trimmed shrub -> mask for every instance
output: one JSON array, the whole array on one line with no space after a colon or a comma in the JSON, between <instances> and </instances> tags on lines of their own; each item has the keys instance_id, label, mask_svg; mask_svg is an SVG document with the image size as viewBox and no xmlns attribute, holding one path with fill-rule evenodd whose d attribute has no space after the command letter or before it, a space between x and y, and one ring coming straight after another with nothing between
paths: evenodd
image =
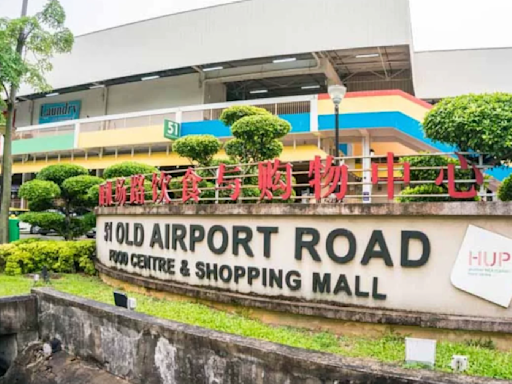
<instances>
[{"instance_id":1,"label":"trimmed shrub","mask_svg":"<svg viewBox=\"0 0 512 384\"><path fill-rule=\"evenodd\" d=\"M73 164L54 164L56 165L51 165L44 168L37 174L37 180L44 180L53 182L60 187L65 180L72 177L84 175L88 175L89 173L87 169L81 166Z\"/></svg>"},{"instance_id":2,"label":"trimmed shrub","mask_svg":"<svg viewBox=\"0 0 512 384\"><path fill-rule=\"evenodd\" d=\"M264 109L259 107L243 105L241 106L235 106L225 109L222 113L220 117L220 121L222 122L227 126L231 126L237 121L243 118L248 116L263 115L267 115L271 116L271 113Z\"/></svg>"},{"instance_id":3,"label":"trimmed shrub","mask_svg":"<svg viewBox=\"0 0 512 384\"><path fill-rule=\"evenodd\" d=\"M217 138L212 135L189 135L178 139L173 144L173 149L179 156L187 158L192 162L196 162L201 166L209 166L212 162L213 158L221 148L222 144Z\"/></svg>"},{"instance_id":4,"label":"trimmed shrub","mask_svg":"<svg viewBox=\"0 0 512 384\"><path fill-rule=\"evenodd\" d=\"M512 201L512 175L504 179L498 191L498 198L502 201Z\"/></svg>"},{"instance_id":5,"label":"trimmed shrub","mask_svg":"<svg viewBox=\"0 0 512 384\"><path fill-rule=\"evenodd\" d=\"M83 240L81 241L36 241L20 243L17 244L13 243L0 246L0 268L3 263L6 275L18 275L39 272L46 266L48 270L57 273L71 273L82 272L91 275L96 273L93 260L95 253L95 240Z\"/></svg>"},{"instance_id":6,"label":"trimmed shrub","mask_svg":"<svg viewBox=\"0 0 512 384\"><path fill-rule=\"evenodd\" d=\"M133 175L144 174L149 174L159 171L156 167L146 164L132 161L127 161L112 165L104 170L103 177L106 179L110 179L122 177L129 177Z\"/></svg>"}]
</instances>

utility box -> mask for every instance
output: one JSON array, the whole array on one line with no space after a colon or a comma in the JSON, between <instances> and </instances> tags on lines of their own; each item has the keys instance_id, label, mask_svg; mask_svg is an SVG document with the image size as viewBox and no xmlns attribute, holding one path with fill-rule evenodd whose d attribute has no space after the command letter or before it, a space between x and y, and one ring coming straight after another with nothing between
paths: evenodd
<instances>
[{"instance_id":1,"label":"utility box","mask_svg":"<svg viewBox=\"0 0 512 384\"><path fill-rule=\"evenodd\" d=\"M20 239L20 235L19 220L16 218L9 218L9 242L12 242Z\"/></svg>"}]
</instances>

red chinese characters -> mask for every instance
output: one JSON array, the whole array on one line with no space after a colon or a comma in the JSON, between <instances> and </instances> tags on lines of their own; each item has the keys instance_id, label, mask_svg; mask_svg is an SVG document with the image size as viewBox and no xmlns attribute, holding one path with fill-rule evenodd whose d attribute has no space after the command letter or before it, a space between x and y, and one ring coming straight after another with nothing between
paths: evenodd
<instances>
[{"instance_id":1,"label":"red chinese characters","mask_svg":"<svg viewBox=\"0 0 512 384\"><path fill-rule=\"evenodd\" d=\"M225 179L226 174L237 174L241 171L239 167L235 167L230 170L226 170L226 165L222 163L219 167L218 171L217 184L219 190L227 190L229 189L233 191L230 197L235 202L239 197L241 190L241 182L239 178L233 178Z\"/></svg>"},{"instance_id":2,"label":"red chinese characters","mask_svg":"<svg viewBox=\"0 0 512 384\"><path fill-rule=\"evenodd\" d=\"M345 164L339 165L333 165L333 156L328 156L323 164L320 156L315 156L314 160L310 161L309 168L309 177L313 179L309 180L309 184L314 190L315 197L317 201L330 196L337 188L339 185L339 189L336 193L336 197L339 201L344 198L346 194L348 185L348 168Z\"/></svg>"},{"instance_id":3,"label":"red chinese characters","mask_svg":"<svg viewBox=\"0 0 512 384\"><path fill-rule=\"evenodd\" d=\"M139 204L143 205L145 202L145 194L144 183L145 179L144 175L135 175L130 177L130 204Z\"/></svg>"},{"instance_id":4,"label":"red chinese characters","mask_svg":"<svg viewBox=\"0 0 512 384\"><path fill-rule=\"evenodd\" d=\"M477 197L477 192L473 184L470 189L466 191L457 191L456 186L455 164L451 163L448 166L448 192L450 197L460 199L471 199ZM473 164L472 167L475 176L475 180L477 185L483 185L484 180L483 175L480 169ZM466 159L462 155L456 154L461 165L461 169L466 170L468 169L468 164ZM444 169L441 169L439 175L435 181L437 185L442 185L444 181Z\"/></svg>"},{"instance_id":5,"label":"red chinese characters","mask_svg":"<svg viewBox=\"0 0 512 384\"><path fill-rule=\"evenodd\" d=\"M387 191L388 199L393 201L394 197L394 185L395 181L403 181L406 186L410 183L410 163L406 162L402 164L394 164L394 155L391 151L387 153L386 169ZM379 173L379 168L377 163L372 163L372 184L377 184L380 180L378 173ZM403 165L403 177L401 178L394 177L395 165Z\"/></svg>"},{"instance_id":6,"label":"red chinese characters","mask_svg":"<svg viewBox=\"0 0 512 384\"><path fill-rule=\"evenodd\" d=\"M153 173L152 180L152 199L153 203L167 203L165 204L172 202L168 195L168 187L171 180L171 176L161 171L160 178L157 173Z\"/></svg>"},{"instance_id":7,"label":"red chinese characters","mask_svg":"<svg viewBox=\"0 0 512 384\"><path fill-rule=\"evenodd\" d=\"M113 204L112 193L112 183L111 181L107 181L106 183L99 186L99 206L109 206Z\"/></svg>"},{"instance_id":8,"label":"red chinese characters","mask_svg":"<svg viewBox=\"0 0 512 384\"><path fill-rule=\"evenodd\" d=\"M186 172L182 180L182 200L184 203L191 199L198 203L199 200L199 196L201 192L198 185L202 180L200 176L196 174L193 168L189 167Z\"/></svg>"},{"instance_id":9,"label":"red chinese characters","mask_svg":"<svg viewBox=\"0 0 512 384\"><path fill-rule=\"evenodd\" d=\"M282 191L279 197L283 200L289 199L292 193L292 168L291 164L281 164L278 158L273 161L260 162L258 165L258 185L261 192L260 200L264 199L273 200L273 192ZM285 177L284 181L280 178L284 174ZM280 172L284 169L284 173Z\"/></svg>"},{"instance_id":10,"label":"red chinese characters","mask_svg":"<svg viewBox=\"0 0 512 384\"><path fill-rule=\"evenodd\" d=\"M118 178L117 180L116 178L115 198L115 202L116 202L118 206L122 206L126 203L127 197L127 195L126 186L124 186L125 180L124 178Z\"/></svg>"}]
</instances>

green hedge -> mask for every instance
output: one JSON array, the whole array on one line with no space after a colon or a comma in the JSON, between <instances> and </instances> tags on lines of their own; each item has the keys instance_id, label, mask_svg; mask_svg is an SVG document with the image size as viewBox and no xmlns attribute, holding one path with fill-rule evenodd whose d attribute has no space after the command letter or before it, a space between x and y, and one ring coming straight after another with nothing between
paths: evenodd
<instances>
[{"instance_id":1,"label":"green hedge","mask_svg":"<svg viewBox=\"0 0 512 384\"><path fill-rule=\"evenodd\" d=\"M82 272L93 276L96 272L93 260L96 247L94 240L71 241L46 241L29 240L15 242L8 244L0 245L0 272L4 272L8 275L18 275L39 272L46 266L48 270L57 273L71 273Z\"/></svg>"}]
</instances>

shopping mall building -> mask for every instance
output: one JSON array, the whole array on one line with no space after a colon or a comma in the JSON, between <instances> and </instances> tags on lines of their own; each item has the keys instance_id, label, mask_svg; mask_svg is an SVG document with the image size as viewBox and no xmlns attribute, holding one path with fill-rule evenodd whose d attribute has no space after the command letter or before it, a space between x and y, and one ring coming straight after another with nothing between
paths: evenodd
<instances>
[{"instance_id":1,"label":"shopping mall building","mask_svg":"<svg viewBox=\"0 0 512 384\"><path fill-rule=\"evenodd\" d=\"M426 139L422 131L421 121L433 103L442 98L472 92L512 91L509 64L512 60L512 49L418 52L414 51L408 0L256 0L244 1L161 17L92 33L77 37L72 53L55 57L53 61L54 68L47 78L53 89L50 93L36 93L27 87L21 90L15 113L16 132L13 147L14 191L43 167L61 162L80 164L99 174L109 165L126 160L137 160L167 169L189 163L172 151L172 142L163 136L163 120L168 119L181 123L181 135L213 134L223 141L231 136L230 129L218 120L221 110L232 105L248 104L260 106L290 122L293 130L284 138L285 148L281 158L303 166L316 155L334 154L334 107L326 92L329 84L344 83L349 92L341 104L340 150L347 155L369 155L371 150L377 155L393 152L396 156L424 151L452 151L449 147ZM508 173L504 169L492 173L498 181Z\"/></svg>"}]
</instances>

